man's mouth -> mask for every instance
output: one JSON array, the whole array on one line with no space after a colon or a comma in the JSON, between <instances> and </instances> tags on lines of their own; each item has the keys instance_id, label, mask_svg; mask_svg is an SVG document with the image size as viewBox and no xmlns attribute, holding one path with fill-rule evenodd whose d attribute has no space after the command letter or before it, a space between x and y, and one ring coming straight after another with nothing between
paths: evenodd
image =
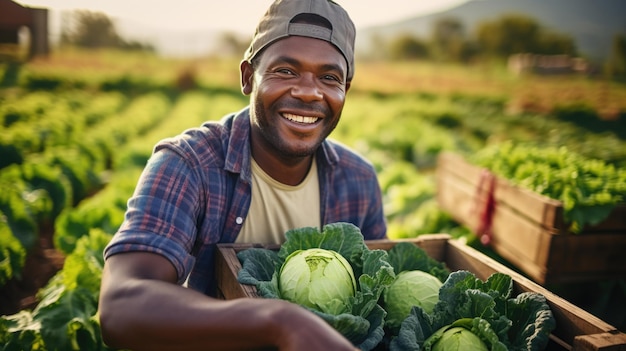
<instances>
[{"instance_id":1,"label":"man's mouth","mask_svg":"<svg viewBox=\"0 0 626 351\"><path fill-rule=\"evenodd\" d=\"M295 122L305 124L312 124L318 121L320 119L316 117L310 117L306 116L296 115L288 113L284 113L283 116L284 117L289 120Z\"/></svg>"}]
</instances>

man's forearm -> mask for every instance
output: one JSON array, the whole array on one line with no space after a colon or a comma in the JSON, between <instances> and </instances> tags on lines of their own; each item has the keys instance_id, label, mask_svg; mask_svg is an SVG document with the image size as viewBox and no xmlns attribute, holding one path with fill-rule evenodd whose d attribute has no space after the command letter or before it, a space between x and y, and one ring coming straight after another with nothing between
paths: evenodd
<instances>
[{"instance_id":1,"label":"man's forearm","mask_svg":"<svg viewBox=\"0 0 626 351\"><path fill-rule=\"evenodd\" d=\"M276 310L273 305L259 299L245 299L226 301L214 299L196 291L163 281L151 279L131 279L118 282L115 287L110 287L109 274L105 268L102 281L103 286L100 307L100 314L103 336L109 346L128 348L135 350L161 350L254 349L255 346L272 344L274 330L272 326L272 315Z\"/></svg>"},{"instance_id":2,"label":"man's forearm","mask_svg":"<svg viewBox=\"0 0 626 351\"><path fill-rule=\"evenodd\" d=\"M157 351L164 350L238 350L277 349L283 351L356 350L351 343L322 319L300 306L283 300L275 299L248 298L225 301L212 298L201 293L175 284L177 277L172 265L160 255L145 253L126 253L109 257L103 271L100 301L100 319L104 341L110 346L124 349Z\"/></svg>"}]
</instances>

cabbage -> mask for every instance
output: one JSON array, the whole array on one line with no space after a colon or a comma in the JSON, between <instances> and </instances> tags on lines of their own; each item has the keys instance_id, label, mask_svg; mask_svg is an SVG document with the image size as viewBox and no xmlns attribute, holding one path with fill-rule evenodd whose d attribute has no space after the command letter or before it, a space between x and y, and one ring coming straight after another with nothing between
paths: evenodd
<instances>
[{"instance_id":1,"label":"cabbage","mask_svg":"<svg viewBox=\"0 0 626 351\"><path fill-rule=\"evenodd\" d=\"M362 351L371 351L380 344L384 336L384 320L386 311L379 305L384 289L392 283L395 277L394 269L389 263L387 250L370 250L366 245L360 229L351 223L338 222L325 225L321 231L315 227L306 227L293 229L285 232L286 240L277 251L267 248L253 247L240 251L237 256L243 266L237 276L238 283L256 286L257 295L264 298L303 299L300 304L320 317L349 340ZM325 250L330 252L331 258L326 257L329 253L321 254ZM307 262L306 256L316 257ZM354 272L349 274L348 266ZM324 265L325 270L317 270Z\"/></svg>"},{"instance_id":2,"label":"cabbage","mask_svg":"<svg viewBox=\"0 0 626 351\"><path fill-rule=\"evenodd\" d=\"M335 251L316 248L294 251L285 261L280 270L278 282L281 297L292 302L327 313L335 315L348 312L350 308L350 298L354 297L357 287L352 267L344 257Z\"/></svg>"},{"instance_id":3,"label":"cabbage","mask_svg":"<svg viewBox=\"0 0 626 351\"><path fill-rule=\"evenodd\" d=\"M463 344L463 350L471 350L469 345L476 345L476 350L505 351L537 351L545 349L556 322L545 297L539 293L523 292L512 298L513 278L505 273L493 273L485 282L470 272L462 270L450 272L444 264L428 256L424 250L411 242L397 242L389 251L368 249L359 228L352 224L339 222L325 225L321 231L314 227L296 228L285 233L286 240L277 251L270 248L252 247L238 252L237 256L242 265L237 276L238 283L255 286L257 294L264 298L284 298L303 299L299 303L320 317L363 351L385 348L390 351L454 349ZM433 305L425 302L428 298L413 302L409 299L420 293L439 300ZM402 285L403 280L411 281L410 274L419 274L421 283ZM408 273L419 270L431 275L443 283L438 283L420 273ZM424 294L424 290L432 284L437 293ZM332 252L317 251L305 252L310 249L321 249ZM400 326L391 327L389 321ZM455 327L461 327L468 331L460 331ZM354 271L350 275L348 266ZM481 341L486 348L479 347ZM308 256L316 258L307 261ZM406 316L407 305L410 310Z\"/></svg>"},{"instance_id":4,"label":"cabbage","mask_svg":"<svg viewBox=\"0 0 626 351\"><path fill-rule=\"evenodd\" d=\"M489 276L485 282L468 271L460 270L451 273L440 288L439 299L431 314L427 314L420 308L416 307L412 309L409 315L402 323L396 337L391 340L389 351L423 350L456 350L453 345L458 341L463 343L463 350L469 350L470 346L478 343L464 344L473 336L464 332L448 333L444 339L443 334L449 330L460 327L472 333L487 346L476 350L505 351L537 351L546 349L551 331L555 329L556 322L544 295L533 292L522 292L515 297L511 297L513 290L513 278L505 273L496 272ZM443 342L440 348L436 349L435 344Z\"/></svg>"},{"instance_id":5,"label":"cabbage","mask_svg":"<svg viewBox=\"0 0 626 351\"><path fill-rule=\"evenodd\" d=\"M384 291L384 302L387 313L387 319L386 324L393 328L398 328L402 322L410 313L413 306L419 306L428 314L432 313L434 306L439 300L438 296L442 283L439 279L430 274L420 270L413 270L400 272L392 284Z\"/></svg>"},{"instance_id":6,"label":"cabbage","mask_svg":"<svg viewBox=\"0 0 626 351\"><path fill-rule=\"evenodd\" d=\"M476 335L470 331L462 327L453 327L444 331L439 340L432 346L432 351L488 351L488 349L484 342Z\"/></svg>"}]
</instances>

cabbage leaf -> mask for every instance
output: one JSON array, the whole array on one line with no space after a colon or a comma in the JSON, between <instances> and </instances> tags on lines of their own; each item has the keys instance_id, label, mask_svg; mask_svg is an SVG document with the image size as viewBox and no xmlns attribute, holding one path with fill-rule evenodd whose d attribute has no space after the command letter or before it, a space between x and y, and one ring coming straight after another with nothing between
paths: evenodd
<instances>
[{"instance_id":1,"label":"cabbage leaf","mask_svg":"<svg viewBox=\"0 0 626 351\"><path fill-rule=\"evenodd\" d=\"M365 351L374 349L384 337L384 319L387 313L378 303L385 288L391 284L395 277L394 269L389 262L387 251L368 249L360 229L353 224L341 222L324 225L321 232L315 227L298 228L285 232L286 240L278 251L262 248L252 248L238 252L238 258L243 265L238 274L238 281L242 284L255 285L259 296L265 298L281 298L278 286L278 273L286 258L295 251L316 248L336 251L344 257L352 266L358 287L356 294L350 301L351 312L333 315L308 308L336 329L356 346Z\"/></svg>"},{"instance_id":2,"label":"cabbage leaf","mask_svg":"<svg viewBox=\"0 0 626 351\"><path fill-rule=\"evenodd\" d=\"M396 274L405 271L418 270L423 271L432 275L439 279L442 283L445 281L450 273L449 269L441 262L438 261L427 255L425 251L416 245L409 242L398 242L394 247L389 250L388 254L390 263L393 267Z\"/></svg>"},{"instance_id":3,"label":"cabbage leaf","mask_svg":"<svg viewBox=\"0 0 626 351\"><path fill-rule=\"evenodd\" d=\"M433 345L448 328L457 326L465 328L479 337L491 351L544 350L549 340L549 335L556 326L556 322L544 296L533 292L525 292L512 299L511 295L513 290L512 277L502 273L494 273L484 282L470 272L461 270L451 273L441 288L439 300L430 316L417 306L413 307L409 316L403 321L398 335L390 341L389 351L422 350L430 350Z\"/></svg>"}]
</instances>

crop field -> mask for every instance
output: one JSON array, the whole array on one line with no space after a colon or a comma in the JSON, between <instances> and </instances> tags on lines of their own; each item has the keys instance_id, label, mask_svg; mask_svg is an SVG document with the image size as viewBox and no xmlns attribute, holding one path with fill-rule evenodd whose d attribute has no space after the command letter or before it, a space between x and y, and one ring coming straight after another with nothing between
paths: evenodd
<instances>
[{"instance_id":1,"label":"crop field","mask_svg":"<svg viewBox=\"0 0 626 351\"><path fill-rule=\"evenodd\" d=\"M18 350L34 345L42 349L107 350L100 338L97 316L97 301L102 265L102 250L122 221L127 200L132 193L137 179L156 142L245 107L248 99L239 90L238 60L210 58L192 61L167 60L151 56L107 52L91 53L68 51L22 65L0 64L0 324L0 342ZM359 62L340 124L331 136L366 156L376 167L383 192L390 238L407 238L429 233L448 233L491 255L497 256L478 243L471 229L459 224L437 206L435 172L438 154L446 150L469 156L487 147L505 142L523 143L538 148L564 147L575 153L626 173L626 86L597 77L569 76L516 76L499 66L455 66L423 62ZM553 286L553 290L622 329L626 326L626 281L603 281L589 289L576 286Z\"/></svg>"}]
</instances>

